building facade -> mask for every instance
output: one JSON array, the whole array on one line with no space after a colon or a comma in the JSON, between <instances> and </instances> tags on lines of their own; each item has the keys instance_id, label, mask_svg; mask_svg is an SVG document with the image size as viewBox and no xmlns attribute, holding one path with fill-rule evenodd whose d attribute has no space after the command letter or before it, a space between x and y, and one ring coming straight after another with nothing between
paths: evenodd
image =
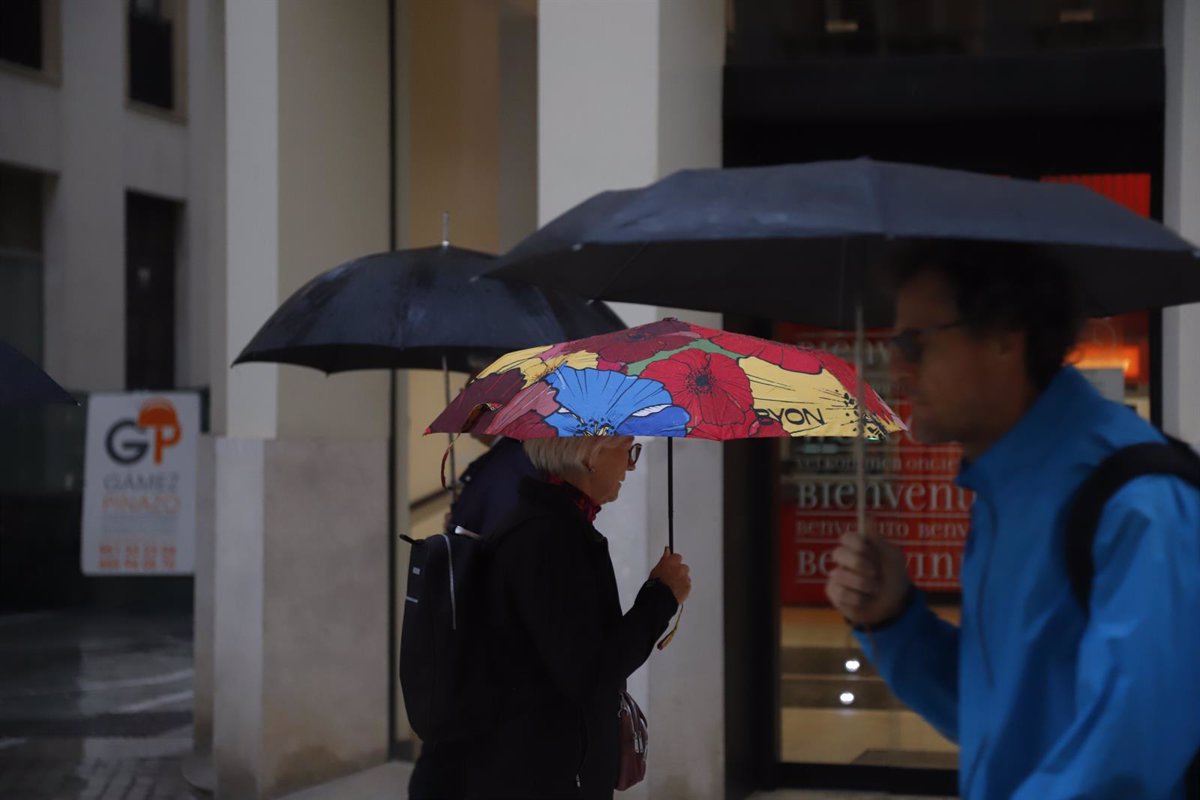
<instances>
[{"instance_id":1,"label":"building facade","mask_svg":"<svg viewBox=\"0 0 1200 800\"><path fill-rule=\"evenodd\" d=\"M870 3L629 0L5 0L0 55L0 332L75 392L194 387L206 396L194 597L197 755L212 761L218 797L270 797L416 752L396 687L395 653L407 556L394 535L435 531L447 504L436 477L444 441L420 433L441 405L440 376L421 373L324 375L291 367L228 365L279 303L316 273L365 253L440 242L442 212L450 212L452 243L497 252L596 191L643 185L681 168L779 163L861 155L1092 184L1136 205L1196 242L1200 229L1200 3L1067 4L1026 18L997 1L912 3L900 17L879 16ZM651 773L632 798L734 798L777 785L937 789L952 779L953 751L870 680L841 625L795 577L819 584L820 551L789 549L788 496L832 453L682 441L678 449L676 527L696 584L679 636L630 681L652 724ZM1096 345L1089 358L1136 351L1141 366L1117 377L1130 402L1174 433L1200 443L1200 419L1187 400L1200 392L1200 310L1188 307L1112 324L1114 351ZM653 440L618 503L602 514L627 604L666 544L666 449ZM76 419L46 421L1 474L0 511L54 488L46 525L62 532L67 561L80 475ZM762 320L618 304L631 326L671 313L697 322L838 345L824 332ZM957 606L951 579L938 597L952 617ZM0 526L0 557L21 531ZM399 500L394 530L388 530L388 492ZM388 447L400 465L389 487ZM54 581L84 580L65 567ZM81 582L80 603L98 595Z\"/></svg>"}]
</instances>

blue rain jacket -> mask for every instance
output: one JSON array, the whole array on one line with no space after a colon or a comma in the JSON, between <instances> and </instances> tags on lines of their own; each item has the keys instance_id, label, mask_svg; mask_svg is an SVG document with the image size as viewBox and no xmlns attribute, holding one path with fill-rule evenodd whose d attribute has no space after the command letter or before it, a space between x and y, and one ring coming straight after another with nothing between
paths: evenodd
<instances>
[{"instance_id":1,"label":"blue rain jacket","mask_svg":"<svg viewBox=\"0 0 1200 800\"><path fill-rule=\"evenodd\" d=\"M1124 406L1103 399L1074 368L1064 368L1017 425L976 461L963 464L958 483L976 493L963 563L961 625L954 626L936 618L919 595L894 623L857 638L897 696L960 746L959 793L969 800L1031 800L1183 798L1182 778L1200 747L1200 491L1175 477L1146 476L1127 483L1105 507L1094 541L1095 574L1089 615L1079 607L1066 573L1064 516L1070 497L1089 472L1116 448L1163 438L1154 428Z\"/></svg>"}]
</instances>

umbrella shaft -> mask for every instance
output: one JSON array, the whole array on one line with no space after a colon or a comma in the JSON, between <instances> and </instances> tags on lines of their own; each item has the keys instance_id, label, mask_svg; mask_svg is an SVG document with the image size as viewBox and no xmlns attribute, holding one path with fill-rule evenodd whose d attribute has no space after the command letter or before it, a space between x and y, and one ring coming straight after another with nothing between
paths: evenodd
<instances>
[{"instance_id":1,"label":"umbrella shaft","mask_svg":"<svg viewBox=\"0 0 1200 800\"><path fill-rule=\"evenodd\" d=\"M454 440L454 434L448 434L449 450L450 484L452 499L457 500L457 477L455 455L453 448ZM444 395L446 404L448 407L451 401L450 381L447 356L443 354L442 359L442 363L444 383Z\"/></svg>"},{"instance_id":2,"label":"umbrella shaft","mask_svg":"<svg viewBox=\"0 0 1200 800\"><path fill-rule=\"evenodd\" d=\"M865 453L865 420L866 408L864 366L865 327L861 297L858 298L856 310L855 367L857 376L856 397L858 408L857 430L854 445L854 452L856 468L856 503L858 530L864 533L866 529Z\"/></svg>"},{"instance_id":3,"label":"umbrella shaft","mask_svg":"<svg viewBox=\"0 0 1200 800\"><path fill-rule=\"evenodd\" d=\"M667 461L668 467L668 485L667 489L668 503L668 524L669 546L670 552L674 552L673 498L673 437L667 437L668 447Z\"/></svg>"}]
</instances>

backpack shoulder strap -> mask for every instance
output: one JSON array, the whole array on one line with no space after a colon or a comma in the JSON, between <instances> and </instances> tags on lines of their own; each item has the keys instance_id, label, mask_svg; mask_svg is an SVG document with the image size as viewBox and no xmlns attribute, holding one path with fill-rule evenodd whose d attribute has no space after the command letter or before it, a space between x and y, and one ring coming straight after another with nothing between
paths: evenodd
<instances>
[{"instance_id":1,"label":"backpack shoulder strap","mask_svg":"<svg viewBox=\"0 0 1200 800\"><path fill-rule=\"evenodd\" d=\"M1091 588L1094 577L1093 543L1100 518L1107 503L1125 484L1139 477L1150 475L1167 475L1179 477L1200 488L1200 455L1184 442L1169 436L1166 443L1145 443L1129 446L1116 451L1101 462L1083 482L1073 497L1066 521L1066 565L1074 594L1086 614L1089 606Z\"/></svg>"}]
</instances>

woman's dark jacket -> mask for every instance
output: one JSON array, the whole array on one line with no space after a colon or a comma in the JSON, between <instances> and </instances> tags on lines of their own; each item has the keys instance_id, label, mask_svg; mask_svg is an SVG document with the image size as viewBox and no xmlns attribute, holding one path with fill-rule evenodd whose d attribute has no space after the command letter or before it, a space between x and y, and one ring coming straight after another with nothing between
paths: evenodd
<instances>
[{"instance_id":1,"label":"woman's dark jacket","mask_svg":"<svg viewBox=\"0 0 1200 800\"><path fill-rule=\"evenodd\" d=\"M494 728L479 742L473 762L472 798L612 798L618 771L618 695L628 676L644 663L678 607L670 588L653 580L644 585L630 610L623 615L607 541L589 522L584 496L572 487L530 479L521 484L519 504L509 524L493 539L486 597L489 613L489 672L497 687L501 710Z\"/></svg>"}]
</instances>

